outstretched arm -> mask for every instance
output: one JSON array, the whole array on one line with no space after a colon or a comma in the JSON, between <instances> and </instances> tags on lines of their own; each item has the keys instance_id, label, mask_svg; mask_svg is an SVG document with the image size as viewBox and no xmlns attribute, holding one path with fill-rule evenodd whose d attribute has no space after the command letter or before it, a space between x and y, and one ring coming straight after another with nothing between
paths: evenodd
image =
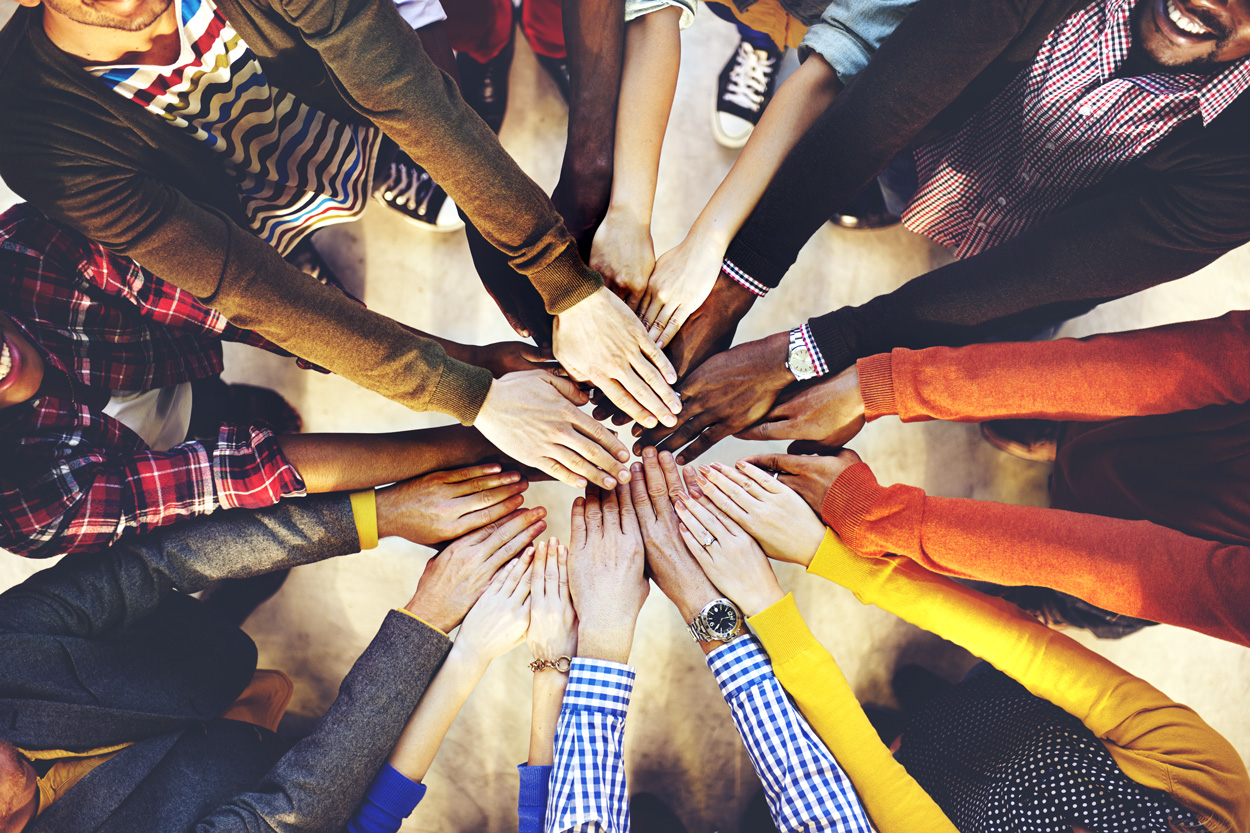
<instances>
[{"instance_id":1,"label":"outstretched arm","mask_svg":"<svg viewBox=\"0 0 1250 833\"><path fill-rule=\"evenodd\" d=\"M683 9L671 5L635 19L626 25L625 65L622 77L614 156L615 162L610 204L601 226L595 235L590 264L603 275L607 285L623 299L630 308L638 313L655 260L650 230L661 150L676 88L681 51L679 26Z\"/></svg>"}]
</instances>

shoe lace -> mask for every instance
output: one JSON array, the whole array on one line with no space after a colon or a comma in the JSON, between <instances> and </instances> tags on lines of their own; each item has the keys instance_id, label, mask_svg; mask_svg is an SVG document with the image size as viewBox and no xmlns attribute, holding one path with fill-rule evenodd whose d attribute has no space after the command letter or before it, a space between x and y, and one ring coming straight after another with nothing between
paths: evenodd
<instances>
[{"instance_id":1,"label":"shoe lace","mask_svg":"<svg viewBox=\"0 0 1250 833\"><path fill-rule=\"evenodd\" d=\"M427 171L397 162L391 162L390 175L383 187L382 195L384 200L407 208L423 215L434 190L426 184L433 182Z\"/></svg>"},{"instance_id":2,"label":"shoe lace","mask_svg":"<svg viewBox=\"0 0 1250 833\"><path fill-rule=\"evenodd\" d=\"M729 82L726 86L724 99L753 111L758 111L764 99L776 61L776 57L763 50L758 50L743 42L736 57L736 61L729 74Z\"/></svg>"}]
</instances>

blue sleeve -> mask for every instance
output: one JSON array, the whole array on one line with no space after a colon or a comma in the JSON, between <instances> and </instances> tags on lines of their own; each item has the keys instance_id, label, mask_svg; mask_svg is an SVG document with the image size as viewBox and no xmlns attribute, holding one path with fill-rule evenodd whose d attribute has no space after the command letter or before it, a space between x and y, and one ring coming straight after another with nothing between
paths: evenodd
<instances>
[{"instance_id":1,"label":"blue sleeve","mask_svg":"<svg viewBox=\"0 0 1250 833\"><path fill-rule=\"evenodd\" d=\"M386 762L369 788L356 812L348 823L346 829L347 833L397 833L403 821L411 814L426 792L425 785L410 780Z\"/></svg>"},{"instance_id":2,"label":"blue sleeve","mask_svg":"<svg viewBox=\"0 0 1250 833\"><path fill-rule=\"evenodd\" d=\"M520 781L518 804L518 833L542 833L547 805L550 778L553 767L549 765L545 766L530 766L522 764L518 766Z\"/></svg>"}]
</instances>

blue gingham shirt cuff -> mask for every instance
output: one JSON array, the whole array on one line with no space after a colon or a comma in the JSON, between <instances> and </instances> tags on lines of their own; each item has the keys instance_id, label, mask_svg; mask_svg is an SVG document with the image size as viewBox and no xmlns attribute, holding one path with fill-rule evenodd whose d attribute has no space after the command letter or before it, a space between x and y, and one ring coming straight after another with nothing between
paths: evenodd
<instances>
[{"instance_id":1,"label":"blue gingham shirt cuff","mask_svg":"<svg viewBox=\"0 0 1250 833\"><path fill-rule=\"evenodd\" d=\"M871 825L851 783L834 758L791 701L773 672L770 659L755 636L745 635L710 652L706 658L762 784L774 824L780 833L825 831L843 833L872 833Z\"/></svg>"},{"instance_id":2,"label":"blue gingham shirt cuff","mask_svg":"<svg viewBox=\"0 0 1250 833\"><path fill-rule=\"evenodd\" d=\"M579 658L573 661L556 731L554 767L551 779L546 821L547 833L630 833L629 806L623 758L623 738L626 715L632 694L635 672L630 666L608 661Z\"/></svg>"}]
</instances>

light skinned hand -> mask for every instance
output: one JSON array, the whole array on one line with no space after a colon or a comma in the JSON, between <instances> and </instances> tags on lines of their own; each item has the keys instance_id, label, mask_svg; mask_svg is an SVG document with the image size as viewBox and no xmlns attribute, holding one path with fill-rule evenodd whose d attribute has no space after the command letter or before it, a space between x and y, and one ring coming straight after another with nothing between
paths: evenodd
<instances>
[{"instance_id":1,"label":"light skinned hand","mask_svg":"<svg viewBox=\"0 0 1250 833\"><path fill-rule=\"evenodd\" d=\"M649 570L658 587L677 607L684 621L690 622L705 605L718 597L718 593L682 540L679 529L679 521L671 499L682 490L681 476L670 452L657 453L656 449L649 447L643 451L642 464L635 464L630 486L631 496L640 525Z\"/></svg>"},{"instance_id":2,"label":"light skinned hand","mask_svg":"<svg viewBox=\"0 0 1250 833\"><path fill-rule=\"evenodd\" d=\"M696 501L679 495L674 502L681 524L679 528L684 542L711 581L749 617L754 616L784 597L770 562L759 544L741 527L725 516L720 517Z\"/></svg>"},{"instance_id":3,"label":"light skinned hand","mask_svg":"<svg viewBox=\"0 0 1250 833\"><path fill-rule=\"evenodd\" d=\"M626 304L605 286L555 318L553 344L556 358L574 380L592 383L615 404L640 423L649 427L660 423L673 426L682 407L681 402L671 386L676 380L676 373L661 348L647 336L645 328Z\"/></svg>"},{"instance_id":4,"label":"light skinned hand","mask_svg":"<svg viewBox=\"0 0 1250 833\"><path fill-rule=\"evenodd\" d=\"M759 423L735 435L744 440L810 440L832 447L840 447L855 437L865 424L865 406L862 398L857 367L852 365L835 376L778 401Z\"/></svg>"},{"instance_id":5,"label":"light skinned hand","mask_svg":"<svg viewBox=\"0 0 1250 833\"><path fill-rule=\"evenodd\" d=\"M530 622L526 640L534 659L554 661L563 656L572 657L576 655L577 641L577 620L569 588L568 563L569 549L556 538L536 543L531 582Z\"/></svg>"},{"instance_id":6,"label":"light skinned hand","mask_svg":"<svg viewBox=\"0 0 1250 833\"><path fill-rule=\"evenodd\" d=\"M628 451L612 431L580 410L590 399L574 382L545 371L530 371L510 374L494 381L475 421L475 427L502 452L522 463L538 469L561 481L580 489L593 482L613 489L619 481L626 482L630 474L624 464L629 458Z\"/></svg>"},{"instance_id":7,"label":"light skinned hand","mask_svg":"<svg viewBox=\"0 0 1250 833\"><path fill-rule=\"evenodd\" d=\"M576 499L572 508L569 572L570 593L579 620L578 655L623 662L627 661L637 617L648 593L649 583L644 575L645 553L636 514L626 486L619 486L616 490L603 492L590 487L585 497Z\"/></svg>"},{"instance_id":8,"label":"light skinned hand","mask_svg":"<svg viewBox=\"0 0 1250 833\"><path fill-rule=\"evenodd\" d=\"M649 223L627 209L611 206L594 236L589 266L603 275L605 283L631 310L638 312L656 261Z\"/></svg>"},{"instance_id":9,"label":"light skinned hand","mask_svg":"<svg viewBox=\"0 0 1250 833\"><path fill-rule=\"evenodd\" d=\"M862 461L856 453L848 449L837 451L817 447L812 444L801 441L790 444L787 454L770 454L754 455L744 458L743 462L778 473L778 481L799 494L812 510L819 516L825 496L835 480L849 467ZM816 456L807 456L811 452Z\"/></svg>"},{"instance_id":10,"label":"light skinned hand","mask_svg":"<svg viewBox=\"0 0 1250 833\"><path fill-rule=\"evenodd\" d=\"M550 350L519 341L503 341L474 347L475 358L471 363L486 369L496 378L515 372L549 369L554 365L554 358Z\"/></svg>"},{"instance_id":11,"label":"light skinned hand","mask_svg":"<svg viewBox=\"0 0 1250 833\"><path fill-rule=\"evenodd\" d=\"M415 594L405 609L445 634L458 625L483 592L501 566L523 551L546 529L546 508L537 507L529 510L518 510L499 520L460 538L427 562Z\"/></svg>"},{"instance_id":12,"label":"light skinned hand","mask_svg":"<svg viewBox=\"0 0 1250 833\"><path fill-rule=\"evenodd\" d=\"M799 495L763 470L741 460L734 469L719 463L699 467L701 493L726 516L749 533L769 557L806 566L822 542L827 528Z\"/></svg>"},{"instance_id":13,"label":"light skinned hand","mask_svg":"<svg viewBox=\"0 0 1250 833\"><path fill-rule=\"evenodd\" d=\"M639 309L640 316L648 329L648 335L662 347L667 347L682 326L709 296L720 272L725 250L723 246L709 245L688 236L682 243L665 253L656 262Z\"/></svg>"},{"instance_id":14,"label":"light skinned hand","mask_svg":"<svg viewBox=\"0 0 1250 833\"><path fill-rule=\"evenodd\" d=\"M401 482L377 491L376 498L379 537L399 536L415 543L430 545L456 538L498 520L521 507L524 501L522 495L529 483L516 471L502 471L500 464L484 464L457 469L435 472Z\"/></svg>"},{"instance_id":15,"label":"light skinned hand","mask_svg":"<svg viewBox=\"0 0 1250 833\"><path fill-rule=\"evenodd\" d=\"M530 546L518 557L501 567L495 574L478 600L465 616L455 641L455 647L484 667L496 658L518 646L524 639L530 621L531 599L531 585L535 548Z\"/></svg>"}]
</instances>

